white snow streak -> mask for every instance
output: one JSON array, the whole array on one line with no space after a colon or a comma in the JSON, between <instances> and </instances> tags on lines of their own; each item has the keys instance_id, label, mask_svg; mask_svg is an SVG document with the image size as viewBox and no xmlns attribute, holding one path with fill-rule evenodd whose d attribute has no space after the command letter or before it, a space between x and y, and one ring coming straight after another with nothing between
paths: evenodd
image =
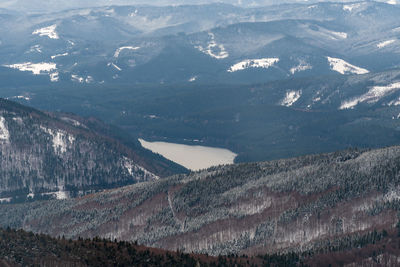
<instances>
[{"instance_id":1,"label":"white snow streak","mask_svg":"<svg viewBox=\"0 0 400 267\"><path fill-rule=\"evenodd\" d=\"M77 82L82 83L84 82L84 78L79 76L75 74L72 74L71 76L71 80Z\"/></svg>"},{"instance_id":2,"label":"white snow streak","mask_svg":"<svg viewBox=\"0 0 400 267\"><path fill-rule=\"evenodd\" d=\"M89 75L89 76L86 77L85 82L88 83L93 83L94 82L94 78L93 77Z\"/></svg>"},{"instance_id":3,"label":"white snow streak","mask_svg":"<svg viewBox=\"0 0 400 267\"><path fill-rule=\"evenodd\" d=\"M113 63L108 63L107 66L111 66L115 68L116 70L121 71L123 70L115 64Z\"/></svg>"},{"instance_id":4,"label":"white snow streak","mask_svg":"<svg viewBox=\"0 0 400 267\"><path fill-rule=\"evenodd\" d=\"M299 72L307 70L312 69L312 66L303 61L300 61L299 65L296 66L290 69L290 71L292 74L296 74L294 73Z\"/></svg>"},{"instance_id":5,"label":"white snow streak","mask_svg":"<svg viewBox=\"0 0 400 267\"><path fill-rule=\"evenodd\" d=\"M21 71L31 71L33 74L38 75L42 73L43 72L49 72L57 69L55 63L44 63L46 62L38 63L27 62L25 63L15 64L9 65L5 65L3 66L7 67L20 70Z\"/></svg>"},{"instance_id":6,"label":"white snow streak","mask_svg":"<svg viewBox=\"0 0 400 267\"><path fill-rule=\"evenodd\" d=\"M301 96L302 92L301 90L297 91L290 91L286 92L286 96L285 97L280 103L280 105L288 107L292 106Z\"/></svg>"},{"instance_id":7,"label":"white snow streak","mask_svg":"<svg viewBox=\"0 0 400 267\"><path fill-rule=\"evenodd\" d=\"M124 46L125 47L121 47L116 50L114 54L114 57L117 58L118 58L122 50L136 50L140 49L140 47Z\"/></svg>"},{"instance_id":8,"label":"white snow streak","mask_svg":"<svg viewBox=\"0 0 400 267\"><path fill-rule=\"evenodd\" d=\"M50 38L51 39L59 39L59 37L56 31L56 29L57 25L52 25L50 26L35 30L36 31L32 32L33 35L46 36Z\"/></svg>"},{"instance_id":9,"label":"white snow streak","mask_svg":"<svg viewBox=\"0 0 400 267\"><path fill-rule=\"evenodd\" d=\"M10 138L9 132L6 126L6 121L4 117L0 117L0 141L8 142L9 140L9 136Z\"/></svg>"},{"instance_id":10,"label":"white snow streak","mask_svg":"<svg viewBox=\"0 0 400 267\"><path fill-rule=\"evenodd\" d=\"M56 154L65 153L67 150L68 145L72 145L75 140L75 137L63 131L59 130L55 130L46 128L42 126L40 126L41 129L52 136L52 144L54 151Z\"/></svg>"},{"instance_id":11,"label":"white snow streak","mask_svg":"<svg viewBox=\"0 0 400 267\"><path fill-rule=\"evenodd\" d=\"M386 105L390 106L396 106L400 105L400 97L396 99L391 101Z\"/></svg>"},{"instance_id":12,"label":"white snow streak","mask_svg":"<svg viewBox=\"0 0 400 267\"><path fill-rule=\"evenodd\" d=\"M68 194L69 193L63 190L65 190L63 186L58 186L58 191L54 193L54 194L56 198L56 199L60 200L67 199L69 198Z\"/></svg>"},{"instance_id":13,"label":"white snow streak","mask_svg":"<svg viewBox=\"0 0 400 267\"><path fill-rule=\"evenodd\" d=\"M350 12L354 9L358 8L362 5L359 3L354 3L356 4L352 4L344 5L343 8L344 11L348 11Z\"/></svg>"},{"instance_id":14,"label":"white snow streak","mask_svg":"<svg viewBox=\"0 0 400 267\"><path fill-rule=\"evenodd\" d=\"M35 45L29 48L31 49L27 52L24 53L31 53L33 52L42 53L42 46L38 45Z\"/></svg>"},{"instance_id":15,"label":"white snow streak","mask_svg":"<svg viewBox=\"0 0 400 267\"><path fill-rule=\"evenodd\" d=\"M116 69L119 71L122 71L122 69L115 64L113 62L111 65Z\"/></svg>"},{"instance_id":16,"label":"white snow streak","mask_svg":"<svg viewBox=\"0 0 400 267\"><path fill-rule=\"evenodd\" d=\"M371 88L368 92L358 97L348 101L343 102L340 107L339 109L343 110L344 109L351 109L353 108L360 103L364 102L371 103L375 103L381 99L383 97L393 93L399 90L400 88L400 82L396 82L386 86L375 86Z\"/></svg>"},{"instance_id":17,"label":"white snow streak","mask_svg":"<svg viewBox=\"0 0 400 267\"><path fill-rule=\"evenodd\" d=\"M328 60L330 65L331 69L338 72L342 74L350 74L348 73L355 74L365 74L370 72L366 69L355 66L341 59L337 58L327 57Z\"/></svg>"},{"instance_id":18,"label":"white snow streak","mask_svg":"<svg viewBox=\"0 0 400 267\"><path fill-rule=\"evenodd\" d=\"M11 202L12 198L0 198L0 203L7 203Z\"/></svg>"},{"instance_id":19,"label":"white snow streak","mask_svg":"<svg viewBox=\"0 0 400 267\"><path fill-rule=\"evenodd\" d=\"M135 176L135 173L139 171L143 172L145 177L149 179L154 179L158 180L159 178L159 177L152 173L148 171L142 167L134 163L133 160L126 157L123 157L123 165L131 176Z\"/></svg>"},{"instance_id":20,"label":"white snow streak","mask_svg":"<svg viewBox=\"0 0 400 267\"><path fill-rule=\"evenodd\" d=\"M388 41L384 41L377 44L378 49L379 48L383 48L394 43L396 40L386 40Z\"/></svg>"},{"instance_id":21,"label":"white snow streak","mask_svg":"<svg viewBox=\"0 0 400 267\"><path fill-rule=\"evenodd\" d=\"M266 69L272 66L276 63L279 62L279 58L264 58L260 59L247 59L235 64L226 71L230 72L234 72L242 70L249 68L264 68Z\"/></svg>"},{"instance_id":22,"label":"white snow streak","mask_svg":"<svg viewBox=\"0 0 400 267\"><path fill-rule=\"evenodd\" d=\"M30 101L32 99L28 96L20 95L19 96L15 96L6 98L7 99L22 99L26 101Z\"/></svg>"},{"instance_id":23,"label":"white snow streak","mask_svg":"<svg viewBox=\"0 0 400 267\"><path fill-rule=\"evenodd\" d=\"M225 49L225 47L221 44L217 44L215 40L215 36L213 33L209 33L210 39L211 39L207 46L207 47L198 46L194 47L196 48L200 51L214 58L219 59L223 59L228 57L230 55L229 54Z\"/></svg>"},{"instance_id":24,"label":"white snow streak","mask_svg":"<svg viewBox=\"0 0 400 267\"><path fill-rule=\"evenodd\" d=\"M328 31L326 32L332 35L333 35L333 39L346 39L348 37L347 33L343 32L336 32L332 31Z\"/></svg>"},{"instance_id":25,"label":"white snow streak","mask_svg":"<svg viewBox=\"0 0 400 267\"><path fill-rule=\"evenodd\" d=\"M54 59L58 57L63 57L68 55L69 54L67 51L66 53L60 54L55 55L51 56L51 59Z\"/></svg>"},{"instance_id":26,"label":"white snow streak","mask_svg":"<svg viewBox=\"0 0 400 267\"><path fill-rule=\"evenodd\" d=\"M59 73L57 72L52 73L50 74L50 78L51 82L58 82L59 80Z\"/></svg>"}]
</instances>

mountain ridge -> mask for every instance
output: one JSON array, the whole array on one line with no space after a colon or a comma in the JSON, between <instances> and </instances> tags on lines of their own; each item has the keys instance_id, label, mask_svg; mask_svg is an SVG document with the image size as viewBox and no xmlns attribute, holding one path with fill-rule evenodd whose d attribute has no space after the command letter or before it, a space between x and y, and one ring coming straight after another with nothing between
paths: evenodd
<instances>
[{"instance_id":1,"label":"mountain ridge","mask_svg":"<svg viewBox=\"0 0 400 267\"><path fill-rule=\"evenodd\" d=\"M117 140L118 132L114 130L114 135L107 135L107 131L112 132L111 127L107 128L97 120L91 120L92 130L85 123L91 121L65 114L46 113L0 98L0 123L1 179L1 188L0 197L1 201L23 201L27 199L44 198L54 196L58 198L67 198L96 190L124 185L150 179L159 179L159 175L170 174L184 169L173 163L147 152L138 144L125 142L128 146ZM157 175L146 169L142 166L154 171Z\"/></svg>"},{"instance_id":2,"label":"mountain ridge","mask_svg":"<svg viewBox=\"0 0 400 267\"><path fill-rule=\"evenodd\" d=\"M259 253L294 252L299 253L324 247L332 240L347 236L354 238L374 230L393 230L398 222L397 214L399 207L400 146L374 150L351 150L275 161L222 166L186 175L174 176L153 182L147 182L95 194L80 198L61 201L56 200L15 205L0 205L0 226L5 227L22 228L29 231L46 233L54 236L63 235L70 238L99 236L114 239L135 241L148 246L214 255L240 253L255 255Z\"/></svg>"}]
</instances>

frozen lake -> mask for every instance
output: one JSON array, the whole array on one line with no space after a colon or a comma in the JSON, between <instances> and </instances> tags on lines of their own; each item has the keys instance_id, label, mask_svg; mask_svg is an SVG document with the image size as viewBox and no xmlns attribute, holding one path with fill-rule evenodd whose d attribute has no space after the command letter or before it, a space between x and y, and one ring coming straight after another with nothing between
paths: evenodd
<instances>
[{"instance_id":1,"label":"frozen lake","mask_svg":"<svg viewBox=\"0 0 400 267\"><path fill-rule=\"evenodd\" d=\"M203 169L222 164L232 164L237 155L231 151L227 149L210 147L202 146L194 145L196 146L164 142L148 142L142 139L138 139L143 147L161 155L168 159L181 165L191 170L198 170Z\"/></svg>"}]
</instances>

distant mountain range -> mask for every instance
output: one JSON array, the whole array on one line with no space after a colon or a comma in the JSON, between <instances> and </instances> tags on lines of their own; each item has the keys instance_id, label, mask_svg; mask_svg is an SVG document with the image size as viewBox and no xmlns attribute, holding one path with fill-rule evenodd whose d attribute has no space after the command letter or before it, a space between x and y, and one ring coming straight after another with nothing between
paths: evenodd
<instances>
[{"instance_id":1,"label":"distant mountain range","mask_svg":"<svg viewBox=\"0 0 400 267\"><path fill-rule=\"evenodd\" d=\"M252 265L290 266L306 264L317 266L329 262L335 264L392 265L399 262L400 210L400 8L395 1L320 2L308 1L243 0L232 3L211 1L154 1L151 6L141 1L46 1L8 0L0 3L0 184L0 226L7 230L0 230L0 265L59 264L97 265L101 262L111 265L131 263L133 253L140 264L156 265L157 261L172 265ZM142 147L138 140L148 140L229 149L238 164L217 166L193 172ZM46 236L11 230L8 227L50 235ZM152 249L120 241L137 242Z\"/></svg>"},{"instance_id":2,"label":"distant mountain range","mask_svg":"<svg viewBox=\"0 0 400 267\"><path fill-rule=\"evenodd\" d=\"M252 8L223 4L217 4L151 7L142 5L89 7L33 14L2 9L0 19L7 27L1 28L0 62L1 96L44 110L73 112L80 115L98 117L127 131L133 140L140 138L151 141L165 141L188 144L197 144L227 148L238 154L237 162L261 161L314 153L328 152L351 147L378 147L398 144L400 140L399 129L399 61L400 8L393 4L369 1L347 3L328 3L286 4Z\"/></svg>"},{"instance_id":3,"label":"distant mountain range","mask_svg":"<svg viewBox=\"0 0 400 267\"><path fill-rule=\"evenodd\" d=\"M161 177L178 172L185 172L184 168L166 160L143 149L137 142L127 141L122 138L117 139L119 132L95 119L85 119L69 114L44 113L0 98L0 203L28 201L51 198L64 199L106 189L113 188L142 181L155 180Z\"/></svg>"},{"instance_id":4,"label":"distant mountain range","mask_svg":"<svg viewBox=\"0 0 400 267\"><path fill-rule=\"evenodd\" d=\"M80 83L112 83L116 81L134 83L187 83L194 82L243 83L262 82L297 77L327 74L360 74L372 71L380 71L399 66L399 7L390 4L366 1L349 4L327 3L302 5L292 4L258 8L243 8L222 4L159 7L141 6L114 6L87 8L32 15L13 11L1 10L0 21L5 26L1 31L0 64L6 67L48 76L50 82L66 81ZM369 25L374 20L374 26Z\"/></svg>"},{"instance_id":5,"label":"distant mountain range","mask_svg":"<svg viewBox=\"0 0 400 267\"><path fill-rule=\"evenodd\" d=\"M112 5L148 5L149 2L142 0L100 0L95 2L88 0L72 0L67 2L58 0L50 0L45 3L39 0L7 0L0 3L0 7L33 12L50 12L74 8L79 8L94 7ZM200 0L196 1L192 0L153 0L150 5L161 6L194 5L200 5L216 3L223 3L230 4L242 7L256 7L290 3L294 4L303 3L303 1L295 0L237 0L233 1L223 0ZM378 0L377 2L389 3L389 4L394 5L399 4L397 0ZM326 0L307 0L306 3L331 2ZM348 0L338 0L334 2L345 3L353 3L356 1Z\"/></svg>"},{"instance_id":6,"label":"distant mountain range","mask_svg":"<svg viewBox=\"0 0 400 267\"><path fill-rule=\"evenodd\" d=\"M100 236L113 239L135 241L148 246L214 255L245 254L255 255L269 253L293 251L300 254L315 251L322 251L329 246L332 250L355 247L367 240L382 238L382 231L393 232L398 223L400 174L399 162L400 152L399 146L376 150L353 150L259 163L251 163L216 167L187 175L179 175L154 181L146 182L73 199L10 205L0 205L0 226L5 227L21 228L26 230L71 238Z\"/></svg>"}]
</instances>

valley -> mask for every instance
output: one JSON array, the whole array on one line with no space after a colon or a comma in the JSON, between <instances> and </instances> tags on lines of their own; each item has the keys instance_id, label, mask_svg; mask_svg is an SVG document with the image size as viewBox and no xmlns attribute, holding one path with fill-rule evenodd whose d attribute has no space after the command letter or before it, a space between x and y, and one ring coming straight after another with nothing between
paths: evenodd
<instances>
[{"instance_id":1,"label":"valley","mask_svg":"<svg viewBox=\"0 0 400 267\"><path fill-rule=\"evenodd\" d=\"M251 0L231 1L156 0L151 3L139 0L62 1L8 0L0 4L0 266L322 266L395 266L399 262L400 202L400 1Z\"/></svg>"},{"instance_id":2,"label":"valley","mask_svg":"<svg viewBox=\"0 0 400 267\"><path fill-rule=\"evenodd\" d=\"M72 199L9 205L0 205L1 228L9 226L35 232L71 238L99 236L100 237L128 241L135 241L147 246L213 255L245 254L254 255L265 253L290 252L301 253L322 248L333 242L348 242L372 231L393 231L398 223L399 183L399 146L375 150L353 150L266 162L219 166L186 175L178 175L154 181L146 182Z\"/></svg>"},{"instance_id":3,"label":"valley","mask_svg":"<svg viewBox=\"0 0 400 267\"><path fill-rule=\"evenodd\" d=\"M150 142L161 141L185 145L199 145L188 140L200 140L202 145L227 149L237 154L234 162L250 162L284 158L313 153L331 152L351 147L372 148L398 144L399 138L399 56L398 5L370 1L353 3L320 3L275 5L257 8L212 3L201 5L158 6L154 7L140 5L122 6L116 5L64 10L48 14L23 15L24 11L2 10L2 22L11 27L18 21L19 27L13 32L4 32L0 52L1 96L42 110L70 112L83 116L92 116L123 129L135 139L143 139ZM369 27L369 21L376 21L373 27ZM360 132L367 136L359 138Z\"/></svg>"}]
</instances>

